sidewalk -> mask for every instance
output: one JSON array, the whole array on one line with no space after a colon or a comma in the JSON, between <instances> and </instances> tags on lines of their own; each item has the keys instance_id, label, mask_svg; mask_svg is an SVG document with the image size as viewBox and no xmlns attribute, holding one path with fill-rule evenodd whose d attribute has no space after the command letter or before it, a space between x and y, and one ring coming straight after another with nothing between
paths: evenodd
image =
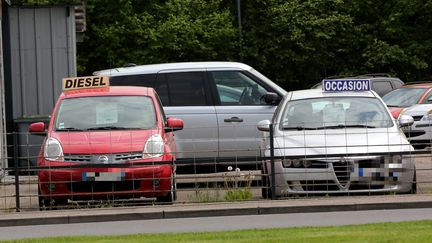
<instances>
[{"instance_id":1,"label":"sidewalk","mask_svg":"<svg viewBox=\"0 0 432 243\"><path fill-rule=\"evenodd\" d=\"M265 200L241 202L205 203L188 203L169 205L161 205L133 207L93 209L56 210L52 211L16 212L0 215L0 227L24 225L63 224L90 222L115 221L160 219L199 217L227 216L238 215L254 215L267 214L290 213L325 212L336 211L345 211L395 209L420 208L432 208L432 195L386 195L382 196L351 196L347 197L343 196L299 199Z\"/></svg>"}]
</instances>

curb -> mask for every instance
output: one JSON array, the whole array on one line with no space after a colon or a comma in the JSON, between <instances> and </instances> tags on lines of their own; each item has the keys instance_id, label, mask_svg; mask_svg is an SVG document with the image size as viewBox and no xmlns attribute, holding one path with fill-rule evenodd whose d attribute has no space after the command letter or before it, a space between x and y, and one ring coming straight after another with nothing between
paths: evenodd
<instances>
[{"instance_id":1,"label":"curb","mask_svg":"<svg viewBox=\"0 0 432 243\"><path fill-rule=\"evenodd\" d=\"M420 208L432 208L432 201L418 201L416 202L399 202L369 203L336 204L332 205L275 206L239 206L231 208L212 208L211 205L205 209L178 209L167 207L159 207L146 212L142 210L147 208L136 208L129 210L118 210L112 209L107 212L95 210L90 213L87 211L74 212L68 211L56 211L56 215L50 215L50 213L44 213L36 216L31 214L24 215L16 214L20 217L0 219L0 227L37 225L58 224L87 223L94 222L120 221L141 220L166 219L204 217L230 216L253 215L280 214L305 213L348 211L375 210L409 209ZM58 215L59 213L64 215Z\"/></svg>"}]
</instances>

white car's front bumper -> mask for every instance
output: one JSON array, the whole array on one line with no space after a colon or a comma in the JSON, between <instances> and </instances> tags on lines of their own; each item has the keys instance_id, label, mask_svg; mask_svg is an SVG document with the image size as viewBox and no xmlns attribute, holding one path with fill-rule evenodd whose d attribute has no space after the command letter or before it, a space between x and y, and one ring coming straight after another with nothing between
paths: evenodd
<instances>
[{"instance_id":1,"label":"white car's front bumper","mask_svg":"<svg viewBox=\"0 0 432 243\"><path fill-rule=\"evenodd\" d=\"M379 156L353 157L352 158L346 157L339 160L331 159L314 159L310 160L311 164L307 169L303 166L296 168L292 166L288 167L284 166L280 160L276 160L275 165L275 195L280 196L292 194L321 194L344 193L367 193L390 192L397 192L404 193L410 191L414 176L415 171L414 158L409 156L404 156L401 160L393 162L388 158ZM266 161L267 171L271 171L271 163Z\"/></svg>"}]
</instances>

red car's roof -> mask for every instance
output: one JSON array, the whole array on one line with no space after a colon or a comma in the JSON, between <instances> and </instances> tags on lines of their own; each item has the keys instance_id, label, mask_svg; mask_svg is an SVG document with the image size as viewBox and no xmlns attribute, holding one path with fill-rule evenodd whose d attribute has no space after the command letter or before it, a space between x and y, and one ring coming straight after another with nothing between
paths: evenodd
<instances>
[{"instance_id":1,"label":"red car's roof","mask_svg":"<svg viewBox=\"0 0 432 243\"><path fill-rule=\"evenodd\" d=\"M82 89L66 91L61 94L59 98L61 99L66 98L88 97L89 96L109 96L126 95L137 96L135 95L144 96L153 96L153 88L146 87L124 86L114 86L116 87L110 86L112 87L94 88Z\"/></svg>"}]
</instances>

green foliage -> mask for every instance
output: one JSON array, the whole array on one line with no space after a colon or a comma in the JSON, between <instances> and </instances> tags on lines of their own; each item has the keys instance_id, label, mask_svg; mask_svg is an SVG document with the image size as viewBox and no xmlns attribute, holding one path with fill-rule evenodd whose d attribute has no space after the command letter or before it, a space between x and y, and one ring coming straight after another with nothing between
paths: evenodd
<instances>
[{"instance_id":1,"label":"green foliage","mask_svg":"<svg viewBox=\"0 0 432 243\"><path fill-rule=\"evenodd\" d=\"M292 228L260 229L214 232L169 233L159 234L141 234L114 236L77 236L42 238L21 239L13 242L41 242L45 243L70 242L237 242L314 242L325 243L342 242L346 243L353 242L430 242L432 235L432 221L413 221L411 222L385 223L376 224L358 225L327 227L296 227Z\"/></svg>"},{"instance_id":2,"label":"green foliage","mask_svg":"<svg viewBox=\"0 0 432 243\"><path fill-rule=\"evenodd\" d=\"M78 45L78 65L80 74L90 74L96 70L121 66L131 62L139 64L188 61L241 61L252 66L288 90L308 88L325 77L335 75L387 72L397 76L406 81L431 79L432 49L432 33L430 29L432 22L432 1L416 0L351 0L255 0L241 1L242 39L239 38L236 1L222 0L207 1L203 0L166 0L162 1L150 0L146 1L132 0L93 0L86 2L87 10L87 29L83 42Z\"/></svg>"},{"instance_id":3,"label":"green foliage","mask_svg":"<svg viewBox=\"0 0 432 243\"><path fill-rule=\"evenodd\" d=\"M221 201L220 196L220 192L219 188L216 183L211 183L213 188L210 187L210 182L206 182L206 184L204 188L200 188L198 182L195 182L194 193L193 197L189 197L188 199L193 202L205 203L212 202L217 202Z\"/></svg>"},{"instance_id":4,"label":"green foliage","mask_svg":"<svg viewBox=\"0 0 432 243\"><path fill-rule=\"evenodd\" d=\"M184 61L215 60L229 60L234 50L227 43L233 42L236 35L236 29L231 25L232 14L221 5L221 1L186 0L153 1L113 0L95 0L87 3L88 30L85 34L84 42L78 45L79 64L81 68L80 73L90 73L95 70L106 68L122 66L126 63L134 63L141 64Z\"/></svg>"},{"instance_id":5,"label":"green foliage","mask_svg":"<svg viewBox=\"0 0 432 243\"><path fill-rule=\"evenodd\" d=\"M238 167L233 172L231 166L229 166L228 171L224 173L224 187L225 191L224 199L227 201L252 200L253 195L251 191L251 187L254 176L251 171L246 172L242 172Z\"/></svg>"},{"instance_id":6,"label":"green foliage","mask_svg":"<svg viewBox=\"0 0 432 243\"><path fill-rule=\"evenodd\" d=\"M43 5L64 5L75 4L79 4L83 1L81 0L12 0L11 3L11 4L18 5L36 5L34 6Z\"/></svg>"},{"instance_id":7,"label":"green foliage","mask_svg":"<svg viewBox=\"0 0 432 243\"><path fill-rule=\"evenodd\" d=\"M254 67L264 70L274 80L289 90L303 88L306 80L315 82L332 73L336 70L340 70L340 63L347 54L348 49L343 48L349 44L353 29L353 18L343 10L344 6L343 1L336 0L324 1L310 0L306 1L300 0L292 1L272 1L268 2L260 1L256 3L248 2L247 11L257 11L256 15L263 16L259 19L247 21L249 25L245 27L245 46L251 47L245 54L247 59L252 61ZM263 6L256 8L257 3Z\"/></svg>"},{"instance_id":8,"label":"green foliage","mask_svg":"<svg viewBox=\"0 0 432 243\"><path fill-rule=\"evenodd\" d=\"M224 198L227 201L238 201L247 200L251 200L253 196L252 192L251 192L249 187L249 189L245 188L247 189L240 189L230 190L225 193Z\"/></svg>"}]
</instances>

